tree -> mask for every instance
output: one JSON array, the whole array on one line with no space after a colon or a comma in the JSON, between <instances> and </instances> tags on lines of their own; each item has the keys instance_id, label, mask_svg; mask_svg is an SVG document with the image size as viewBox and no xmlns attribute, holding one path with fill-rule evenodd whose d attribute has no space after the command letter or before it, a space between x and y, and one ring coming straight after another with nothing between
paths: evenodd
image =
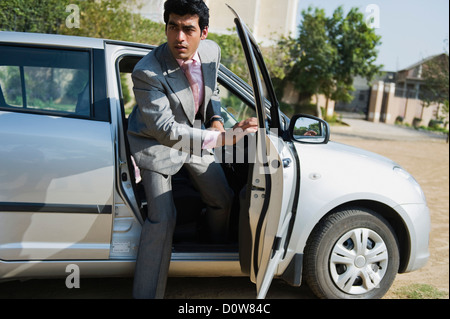
<instances>
[{"instance_id":1,"label":"tree","mask_svg":"<svg viewBox=\"0 0 450 319\"><path fill-rule=\"evenodd\" d=\"M165 41L165 34L163 25L144 18L140 15L132 12L131 8L137 7L137 0L131 0L127 1L119 0L71 0L71 4L78 5L80 12L80 28L69 28L64 25L61 26L60 33L67 35L85 36L143 43L158 45Z\"/></svg>"},{"instance_id":2,"label":"tree","mask_svg":"<svg viewBox=\"0 0 450 319\"><path fill-rule=\"evenodd\" d=\"M329 99L348 102L354 97L350 94L354 91L353 78L358 75L364 77L370 82L383 66L374 64L378 53L376 48L380 43L381 37L376 35L373 29L369 28L365 22L363 14L356 8L351 9L345 17L342 7L338 7L331 17L327 17L323 9L310 7L302 12L303 21L299 28L299 38L283 39L291 48L291 55L294 59L292 68L286 79L291 81L300 93L300 103L309 103L312 96L322 94L327 98L327 105ZM318 104L317 106L319 116L321 113Z\"/></svg>"},{"instance_id":3,"label":"tree","mask_svg":"<svg viewBox=\"0 0 450 319\"><path fill-rule=\"evenodd\" d=\"M449 101L449 57L447 53L441 55L424 63L422 67L422 76L424 80L424 83L421 88L421 98L426 108L433 103L437 103L439 108L443 107L440 112L438 111L437 117L441 112L442 116L441 120L448 123Z\"/></svg>"},{"instance_id":4,"label":"tree","mask_svg":"<svg viewBox=\"0 0 450 319\"><path fill-rule=\"evenodd\" d=\"M0 30L8 31L27 32L54 33L58 33L60 26L65 19L65 9L66 5L62 2L57 0L48 0L44 1L40 0L0 0Z\"/></svg>"},{"instance_id":5,"label":"tree","mask_svg":"<svg viewBox=\"0 0 450 319\"><path fill-rule=\"evenodd\" d=\"M82 36L147 43L157 45L162 43L165 39L164 26L144 18L138 14L132 13L131 8L137 6L138 0L125 1L121 0L73 0L69 1L51 0L0 0L0 30L23 32L34 32L52 34L60 34ZM65 10L69 4L79 7L79 27L69 27L66 23L66 19L71 13Z\"/></svg>"},{"instance_id":6,"label":"tree","mask_svg":"<svg viewBox=\"0 0 450 319\"><path fill-rule=\"evenodd\" d=\"M221 62L234 73L243 79L250 81L249 74L247 70L246 60L240 41L239 37L234 33L230 35L222 35L211 33L208 34L208 39L215 41L220 46L221 50Z\"/></svg>"}]
</instances>

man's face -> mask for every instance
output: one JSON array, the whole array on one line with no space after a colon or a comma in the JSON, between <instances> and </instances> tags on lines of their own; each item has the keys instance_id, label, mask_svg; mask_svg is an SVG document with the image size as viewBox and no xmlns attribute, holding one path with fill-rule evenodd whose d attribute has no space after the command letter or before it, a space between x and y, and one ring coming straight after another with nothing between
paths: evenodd
<instances>
[{"instance_id":1,"label":"man's face","mask_svg":"<svg viewBox=\"0 0 450 319\"><path fill-rule=\"evenodd\" d=\"M187 15L181 16L174 14L170 14L166 29L166 34L169 47L172 54L176 59L181 59L185 61L192 59L199 46L201 40L206 39L208 32L208 28L201 30L199 24L199 19L198 15Z\"/></svg>"}]
</instances>

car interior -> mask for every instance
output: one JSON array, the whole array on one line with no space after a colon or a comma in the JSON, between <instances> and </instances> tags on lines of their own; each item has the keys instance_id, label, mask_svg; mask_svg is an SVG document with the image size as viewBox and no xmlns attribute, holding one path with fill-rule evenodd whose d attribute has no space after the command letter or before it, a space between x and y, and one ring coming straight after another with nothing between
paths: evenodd
<instances>
[{"instance_id":1,"label":"car interior","mask_svg":"<svg viewBox=\"0 0 450 319\"><path fill-rule=\"evenodd\" d=\"M248 238L250 230L245 226L248 221L248 214L249 200L245 195L249 193L246 189L251 165L245 159L243 164L224 160L228 150L221 150L222 166L230 186L233 190L235 195L229 223L229 243L222 245L211 245L208 240L208 229L205 222L205 207L198 192L190 181L186 171L182 168L172 179L173 195L177 211L177 222L174 237L174 252L207 251L238 251L242 252L248 249L249 240L239 240L239 236ZM127 115L131 110L126 111L124 99L124 85L128 86L129 94L133 95L130 77L135 65L143 57L137 56L123 56L118 63L118 68L121 75L121 99L122 113L125 132L127 124ZM132 178L135 191L140 202L142 218L146 218L147 211L145 193L141 184ZM226 99L222 99L223 118L227 119L234 110L227 109ZM128 145L126 145L130 173L139 168L133 165ZM222 95L232 89L230 86L226 87L219 78L219 83ZM246 110L242 116L254 116L254 112L249 106L245 105ZM245 138L244 145L248 145L250 136ZM236 156L234 146L232 155ZM135 106L135 101L132 105L129 109Z\"/></svg>"}]
</instances>

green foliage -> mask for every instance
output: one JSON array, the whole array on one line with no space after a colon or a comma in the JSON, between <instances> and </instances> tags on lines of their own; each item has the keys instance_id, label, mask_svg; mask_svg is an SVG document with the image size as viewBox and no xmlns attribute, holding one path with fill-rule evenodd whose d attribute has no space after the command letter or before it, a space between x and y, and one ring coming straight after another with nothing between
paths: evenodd
<instances>
[{"instance_id":1,"label":"green foliage","mask_svg":"<svg viewBox=\"0 0 450 319\"><path fill-rule=\"evenodd\" d=\"M66 5L64 1L52 0L0 0L0 30L8 31L27 32L54 33L58 33L60 26L65 19L66 14L65 9Z\"/></svg>"},{"instance_id":2,"label":"green foliage","mask_svg":"<svg viewBox=\"0 0 450 319\"><path fill-rule=\"evenodd\" d=\"M249 82L250 78L246 62L245 56L241 45L240 40L236 33L229 35L220 35L209 32L208 39L215 41L220 46L222 55L221 60L222 64L223 64L234 73L243 79Z\"/></svg>"},{"instance_id":3,"label":"green foliage","mask_svg":"<svg viewBox=\"0 0 450 319\"><path fill-rule=\"evenodd\" d=\"M60 33L68 35L84 36L136 42L157 45L164 43L165 37L164 26L144 18L138 14L131 13L130 7L136 6L136 0L127 1L117 0L102 0L98 1L92 0L71 0L70 3L78 5L80 12L80 28L69 28L65 25L61 26Z\"/></svg>"},{"instance_id":4,"label":"green foliage","mask_svg":"<svg viewBox=\"0 0 450 319\"><path fill-rule=\"evenodd\" d=\"M288 118L292 118L293 115L295 115L295 111L293 106L287 103L280 101L280 109Z\"/></svg>"},{"instance_id":5,"label":"green foliage","mask_svg":"<svg viewBox=\"0 0 450 319\"><path fill-rule=\"evenodd\" d=\"M421 87L421 95L420 97L424 103L425 108L426 107L433 103L437 103L441 109L439 120L446 124L448 123L449 109L449 58L448 54L443 54L427 62L422 67L423 72L422 75L424 83Z\"/></svg>"},{"instance_id":6,"label":"green foliage","mask_svg":"<svg viewBox=\"0 0 450 319\"><path fill-rule=\"evenodd\" d=\"M302 12L303 21L299 28L299 37L295 39L291 38L283 39L284 45L288 45L291 49L291 55L294 60L292 69L286 78L293 82L296 88L302 94L303 100L308 101L314 94L323 94L328 98L338 101L350 102L352 98L351 94L354 90L352 83L355 76L363 76L369 81L379 72L382 66L375 65L377 54L376 48L380 43L381 37L376 35L374 31L366 25L363 14L356 8L351 9L345 16L342 7L338 7L331 17L327 17L323 9L310 7Z\"/></svg>"},{"instance_id":7,"label":"green foliage","mask_svg":"<svg viewBox=\"0 0 450 319\"><path fill-rule=\"evenodd\" d=\"M4 88L5 88L3 93L6 101L8 104L17 106L23 104L22 97L22 91L20 75L20 71L18 67L12 66L0 66L0 79L3 83Z\"/></svg>"},{"instance_id":8,"label":"green foliage","mask_svg":"<svg viewBox=\"0 0 450 319\"><path fill-rule=\"evenodd\" d=\"M251 81L244 52L243 52L240 40L235 31L231 35L222 35L211 33L209 33L208 38L218 43L221 48L222 54L222 58L221 62L230 70L248 83L252 82ZM282 91L284 84L282 81L285 77L288 69L292 66L289 47L280 42L279 45L262 48L264 59L272 80L276 91ZM276 92L281 94L283 92Z\"/></svg>"},{"instance_id":9,"label":"green foliage","mask_svg":"<svg viewBox=\"0 0 450 319\"><path fill-rule=\"evenodd\" d=\"M332 66L332 62L335 58L337 52L328 39L326 31L327 18L323 9L315 9L315 11L310 7L307 12L303 11L303 22L300 28L299 38L295 39L291 39L290 45L292 48L291 56L295 58L295 63L288 77L294 84L298 90L309 97L317 92L321 92L332 86L333 81Z\"/></svg>"},{"instance_id":10,"label":"green foliage","mask_svg":"<svg viewBox=\"0 0 450 319\"><path fill-rule=\"evenodd\" d=\"M137 42L157 45L165 42L165 31L163 25L151 21L131 12L131 8L137 5L137 0L124 1L120 0L68 0L64 1L56 0L1 0L0 5L0 30L23 32L35 32L51 34L60 34L82 36ZM66 24L66 20L72 12L65 12L68 4L75 4L79 7L80 28L69 28Z\"/></svg>"},{"instance_id":11,"label":"green foliage","mask_svg":"<svg viewBox=\"0 0 450 319\"><path fill-rule=\"evenodd\" d=\"M422 100L428 104L435 102L438 103L444 103L449 100L449 58L447 54L442 55L437 57L436 58L426 62L422 67L422 76L425 82L421 89L422 89L421 96Z\"/></svg>"},{"instance_id":12,"label":"green foliage","mask_svg":"<svg viewBox=\"0 0 450 319\"><path fill-rule=\"evenodd\" d=\"M129 88L127 82L127 75L122 73L120 76L121 81L122 93L123 98L123 102L125 105L132 101L132 96Z\"/></svg>"},{"instance_id":13,"label":"green foliage","mask_svg":"<svg viewBox=\"0 0 450 319\"><path fill-rule=\"evenodd\" d=\"M296 106L295 111L295 113L307 114L315 116L318 116L317 112L317 108L316 105L309 103L304 103Z\"/></svg>"}]
</instances>

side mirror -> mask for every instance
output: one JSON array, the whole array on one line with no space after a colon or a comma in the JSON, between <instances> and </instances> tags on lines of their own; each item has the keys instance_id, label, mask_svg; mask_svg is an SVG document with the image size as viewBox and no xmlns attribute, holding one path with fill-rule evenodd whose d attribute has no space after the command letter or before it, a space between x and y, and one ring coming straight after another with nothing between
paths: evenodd
<instances>
[{"instance_id":1,"label":"side mirror","mask_svg":"<svg viewBox=\"0 0 450 319\"><path fill-rule=\"evenodd\" d=\"M289 130L292 139L296 141L301 143L314 144L324 144L328 143L330 136L330 131L329 124L325 121L321 119L314 116L308 115L295 115L291 120Z\"/></svg>"}]
</instances>

